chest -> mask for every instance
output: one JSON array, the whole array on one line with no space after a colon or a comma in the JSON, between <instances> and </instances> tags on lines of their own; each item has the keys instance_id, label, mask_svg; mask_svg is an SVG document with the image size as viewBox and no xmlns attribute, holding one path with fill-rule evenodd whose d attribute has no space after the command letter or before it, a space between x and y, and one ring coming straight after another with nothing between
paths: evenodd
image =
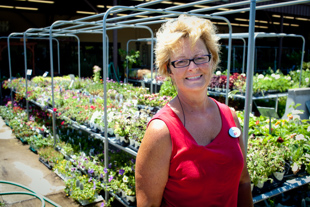
<instances>
[{"instance_id":1,"label":"chest","mask_svg":"<svg viewBox=\"0 0 310 207\"><path fill-rule=\"evenodd\" d=\"M205 146L212 142L217 136L220 132L222 128L222 120L220 114L215 114L217 115L209 116L190 116L188 117L188 121L186 124L186 128L187 130L191 135L197 143L199 145Z\"/></svg>"}]
</instances>

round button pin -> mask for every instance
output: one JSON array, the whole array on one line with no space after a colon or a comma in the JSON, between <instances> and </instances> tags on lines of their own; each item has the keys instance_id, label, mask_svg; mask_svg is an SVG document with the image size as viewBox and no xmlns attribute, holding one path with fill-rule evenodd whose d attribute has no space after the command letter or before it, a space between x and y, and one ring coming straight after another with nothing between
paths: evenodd
<instances>
[{"instance_id":1,"label":"round button pin","mask_svg":"<svg viewBox=\"0 0 310 207\"><path fill-rule=\"evenodd\" d=\"M238 138L241 134L241 130L239 128L235 127L231 127L229 130L229 135L234 138Z\"/></svg>"}]
</instances>

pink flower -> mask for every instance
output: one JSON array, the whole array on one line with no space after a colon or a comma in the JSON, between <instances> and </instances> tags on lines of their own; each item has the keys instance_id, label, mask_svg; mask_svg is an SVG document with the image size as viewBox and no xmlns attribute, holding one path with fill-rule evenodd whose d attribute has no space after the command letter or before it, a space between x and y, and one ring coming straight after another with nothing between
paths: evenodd
<instances>
[{"instance_id":1,"label":"pink flower","mask_svg":"<svg viewBox=\"0 0 310 207\"><path fill-rule=\"evenodd\" d=\"M53 108L53 111L56 112L57 110L57 108Z\"/></svg>"}]
</instances>

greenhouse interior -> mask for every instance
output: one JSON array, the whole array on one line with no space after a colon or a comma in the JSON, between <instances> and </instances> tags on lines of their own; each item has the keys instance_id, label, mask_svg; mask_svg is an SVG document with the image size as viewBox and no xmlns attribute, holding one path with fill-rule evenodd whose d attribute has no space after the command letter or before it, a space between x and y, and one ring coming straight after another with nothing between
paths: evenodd
<instances>
[{"instance_id":1,"label":"greenhouse interior","mask_svg":"<svg viewBox=\"0 0 310 207\"><path fill-rule=\"evenodd\" d=\"M246 149L245 158L251 182L251 192L254 206L297 206L306 207L310 205L310 29L310 0L165 0L90 0L65 2L58 0L13 0L0 3L0 164L0 206L137 206L135 170L137 155L148 125L153 116L179 94L172 80L160 74L155 62L156 34L162 24L184 14L210 20L216 27L220 45L220 63L211 78L208 87L208 96L230 107L236 114L241 126L242 139Z\"/></svg>"}]
</instances>

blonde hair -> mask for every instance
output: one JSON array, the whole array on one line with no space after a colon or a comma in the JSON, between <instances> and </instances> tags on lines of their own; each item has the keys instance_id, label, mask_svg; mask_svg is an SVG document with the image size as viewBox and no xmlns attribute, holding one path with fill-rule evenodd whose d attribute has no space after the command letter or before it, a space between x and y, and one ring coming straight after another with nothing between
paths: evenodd
<instances>
[{"instance_id":1,"label":"blonde hair","mask_svg":"<svg viewBox=\"0 0 310 207\"><path fill-rule=\"evenodd\" d=\"M194 16L190 16L182 14L177 19L171 20L163 24L159 30L156 34L157 42L156 40L155 52L156 58L155 62L160 74L164 76L169 76L167 69L167 64L169 63L170 55L179 45L182 38L189 38L190 42L194 45L200 37L203 40L208 50L212 55L212 72L216 69L220 61L219 56L220 46L218 42L219 38L216 34L217 29L211 22L210 20L204 19Z\"/></svg>"}]
</instances>

